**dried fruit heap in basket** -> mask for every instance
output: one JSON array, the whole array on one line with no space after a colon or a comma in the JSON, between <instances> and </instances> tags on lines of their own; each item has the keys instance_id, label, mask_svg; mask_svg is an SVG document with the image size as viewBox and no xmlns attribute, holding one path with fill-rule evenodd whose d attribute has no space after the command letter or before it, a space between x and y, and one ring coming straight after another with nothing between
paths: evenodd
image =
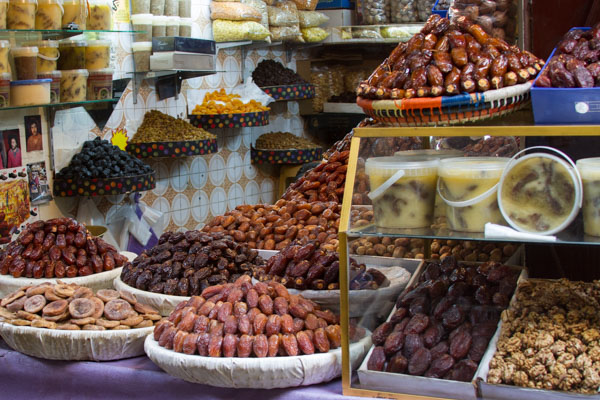
<instances>
[{"instance_id":1,"label":"dried fruit heap in basket","mask_svg":"<svg viewBox=\"0 0 600 400\"><path fill-rule=\"evenodd\" d=\"M536 86L547 87L569 88L580 87L584 88L589 87L600 86L600 22L591 29L587 31L577 30L572 30L567 33L559 43L555 54L549 62L543 73L536 82Z\"/></svg>"},{"instance_id":2,"label":"dried fruit heap in basket","mask_svg":"<svg viewBox=\"0 0 600 400\"><path fill-rule=\"evenodd\" d=\"M404 98L449 96L463 93L484 92L488 90L510 86L533 79L540 70L544 62L532 54L509 45L503 40L489 36L479 25L474 24L465 17L460 17L453 23L434 14L426 22L420 33L416 34L406 43L400 43L390 55L373 73L367 80L361 83L357 89L357 95L371 99L400 99Z\"/></svg>"},{"instance_id":3,"label":"dried fruit heap in basket","mask_svg":"<svg viewBox=\"0 0 600 400\"><path fill-rule=\"evenodd\" d=\"M305 242L295 241L266 261L266 266L255 269L254 276L261 281L274 280L281 283L288 288L320 290L339 290L339 254L333 251L319 250L319 244L312 241ZM364 264L358 264L354 259L350 259L349 282L350 290L373 289L389 286L390 282L383 273L376 269L372 268L367 269Z\"/></svg>"},{"instance_id":4,"label":"dried fruit heap in basket","mask_svg":"<svg viewBox=\"0 0 600 400\"><path fill-rule=\"evenodd\" d=\"M188 231L184 233L166 232L159 239L158 245L146 250L131 263L126 264L121 274L122 281L141 290L172 295L187 296L198 295L206 288L210 286L234 281L242 275L251 275L253 267L264 265L264 261L255 250L250 249L247 245L234 242L232 238L220 232L208 233L197 231Z\"/></svg>"},{"instance_id":5,"label":"dried fruit heap in basket","mask_svg":"<svg viewBox=\"0 0 600 400\"><path fill-rule=\"evenodd\" d=\"M304 79L292 70L283 66L281 63L267 59L260 62L252 73L253 82L258 86L263 87L285 85L304 84L308 83Z\"/></svg>"},{"instance_id":6,"label":"dried fruit heap in basket","mask_svg":"<svg viewBox=\"0 0 600 400\"><path fill-rule=\"evenodd\" d=\"M162 320L157 310L149 306L137 302L135 296L109 289L102 289L95 294L91 289L73 284L65 284L60 281L56 284L46 282L36 286L30 286L24 287L6 296L0 303L0 320L18 326L28 326L40 328L68 330L115 330L152 327L156 321Z\"/></svg>"},{"instance_id":7,"label":"dried fruit heap in basket","mask_svg":"<svg viewBox=\"0 0 600 400\"><path fill-rule=\"evenodd\" d=\"M489 364L488 383L497 384L506 384L531 388L568 391L591 394L597 394L600 383L598 364L600 360L600 319L597 311L600 306L600 288L598 283L572 282L563 279L559 281L546 281L538 280L526 281L519 285L516 296L516 300L503 315L501 334L497 346L497 350Z\"/></svg>"},{"instance_id":8,"label":"dried fruit heap in basket","mask_svg":"<svg viewBox=\"0 0 600 400\"><path fill-rule=\"evenodd\" d=\"M295 135L289 132L273 132L267 133L261 135L257 138L255 148L258 149L311 149L319 147L318 145L304 138Z\"/></svg>"},{"instance_id":9,"label":"dried fruit heap in basket","mask_svg":"<svg viewBox=\"0 0 600 400\"><path fill-rule=\"evenodd\" d=\"M270 108L263 105L255 100L251 100L247 103L244 103L240 100L241 96L237 94L227 94L224 88L206 94L201 105L195 105L192 115L215 114L242 113L259 112L268 111Z\"/></svg>"},{"instance_id":10,"label":"dried fruit heap in basket","mask_svg":"<svg viewBox=\"0 0 600 400\"><path fill-rule=\"evenodd\" d=\"M100 238L92 236L83 225L71 218L59 218L46 221L37 221L26 226L20 235L4 249L0 251L0 273L4 275L9 274L16 278L22 277L33 278L55 278L85 276L111 270L122 266L127 260L124 256L120 255L114 247Z\"/></svg>"},{"instance_id":11,"label":"dried fruit heap in basket","mask_svg":"<svg viewBox=\"0 0 600 400\"><path fill-rule=\"evenodd\" d=\"M519 272L497 262L487 262L476 267L458 263L451 255L440 262L429 262L419 278L418 286L408 289L397 299L396 310L389 320L381 325L373 332L372 339L375 347L368 361L368 370L383 371L469 382L472 378L492 336L496 331L501 312L508 304L515 288Z\"/></svg>"},{"instance_id":12,"label":"dried fruit heap in basket","mask_svg":"<svg viewBox=\"0 0 600 400\"><path fill-rule=\"evenodd\" d=\"M341 346L341 330L336 316L329 310L321 310L317 304L298 295L291 295L283 285L273 282L252 284L249 276L242 276L234 283L209 287L203 291L201 296L194 296L188 301L180 303L167 320L158 324L154 331L154 337L160 346L182 353L213 357L266 357L308 355L316 353L324 353Z\"/></svg>"},{"instance_id":13,"label":"dried fruit heap in basket","mask_svg":"<svg viewBox=\"0 0 600 400\"><path fill-rule=\"evenodd\" d=\"M201 128L195 127L189 123L181 119L172 117L157 110L151 110L146 113L143 121L137 130L130 143L143 143L167 141L203 140L210 139L216 139L216 136Z\"/></svg>"}]
</instances>

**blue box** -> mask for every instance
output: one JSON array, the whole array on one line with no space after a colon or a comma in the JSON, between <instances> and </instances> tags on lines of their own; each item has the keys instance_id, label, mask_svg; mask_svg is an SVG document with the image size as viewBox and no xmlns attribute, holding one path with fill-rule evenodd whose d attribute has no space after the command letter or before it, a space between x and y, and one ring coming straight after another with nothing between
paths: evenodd
<instances>
[{"instance_id":1,"label":"blue box","mask_svg":"<svg viewBox=\"0 0 600 400\"><path fill-rule=\"evenodd\" d=\"M438 4L439 0L436 0L432 10L432 14L436 14L443 18L447 18L448 16L448 9L438 9Z\"/></svg>"},{"instance_id":2,"label":"blue box","mask_svg":"<svg viewBox=\"0 0 600 400\"><path fill-rule=\"evenodd\" d=\"M589 125L600 124L600 87L588 88L552 88L536 87L535 84L547 67L550 61L556 52L555 48L544 67L534 82L534 86L531 89L531 94L534 117L534 121L536 125L549 125L572 124ZM572 28L572 30L588 30L591 28Z\"/></svg>"},{"instance_id":3,"label":"blue box","mask_svg":"<svg viewBox=\"0 0 600 400\"><path fill-rule=\"evenodd\" d=\"M355 9L355 2L348 0L319 0L319 1L316 7L317 10L328 9Z\"/></svg>"}]
</instances>

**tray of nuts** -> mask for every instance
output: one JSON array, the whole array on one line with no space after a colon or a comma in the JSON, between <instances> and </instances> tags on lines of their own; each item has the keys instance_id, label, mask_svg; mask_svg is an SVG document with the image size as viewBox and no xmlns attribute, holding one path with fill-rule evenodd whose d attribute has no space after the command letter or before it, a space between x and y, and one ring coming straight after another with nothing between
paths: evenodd
<instances>
[{"instance_id":1,"label":"tray of nuts","mask_svg":"<svg viewBox=\"0 0 600 400\"><path fill-rule=\"evenodd\" d=\"M205 288L201 296L194 296L176 309L167 320L157 325L153 334L146 339L145 350L150 359L169 374L187 381L221 387L248 388L261 388L266 389L310 385L328 381L341 375L341 330L336 316L330 310L322 310L318 305L298 295L290 294L284 286L275 282L260 282L252 284L249 276L242 276L233 283ZM355 366L370 344L370 338L356 330L356 342L350 345L350 357Z\"/></svg>"},{"instance_id":2,"label":"tray of nuts","mask_svg":"<svg viewBox=\"0 0 600 400\"><path fill-rule=\"evenodd\" d=\"M146 336L152 332L154 324L162 319L157 310L137 302L135 297L109 289L101 289L95 293L89 288L73 284L68 284L58 281L58 283L44 283L34 286L26 286L4 297L0 302L0 334L6 343L15 350L34 357L59 360L86 360L105 361L133 357L143 354L143 342Z\"/></svg>"},{"instance_id":3,"label":"tray of nuts","mask_svg":"<svg viewBox=\"0 0 600 400\"><path fill-rule=\"evenodd\" d=\"M133 253L125 252L121 254L111 245L107 243L101 238L93 236L89 233L84 225L71 218L57 218L44 221L37 221L26 226L16 239L0 250L0 297L25 285L35 285L45 281L52 282L62 278L65 282L87 286L94 290L112 287L112 280L121 273L121 268Z\"/></svg>"},{"instance_id":4,"label":"tray of nuts","mask_svg":"<svg viewBox=\"0 0 600 400\"><path fill-rule=\"evenodd\" d=\"M460 399L476 399L476 393L473 381L484 356L490 349L490 341L497 329L501 313L508 305L518 281L524 279L526 272L524 268L510 266L496 262L477 263L459 262L450 255L441 261L435 260L425 262L413 276L407 288L399 298L387 321L375 329L372 336L373 345L358 371L361 387L398 393Z\"/></svg>"}]
</instances>

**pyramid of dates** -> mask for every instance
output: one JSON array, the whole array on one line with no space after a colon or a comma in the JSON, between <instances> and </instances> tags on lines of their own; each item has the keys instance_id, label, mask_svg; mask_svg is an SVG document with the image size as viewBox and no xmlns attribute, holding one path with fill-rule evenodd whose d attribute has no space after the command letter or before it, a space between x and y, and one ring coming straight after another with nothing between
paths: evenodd
<instances>
[{"instance_id":1,"label":"pyramid of dates","mask_svg":"<svg viewBox=\"0 0 600 400\"><path fill-rule=\"evenodd\" d=\"M504 40L488 35L482 27L473 23L465 16L458 17L454 22L436 15L431 15L421 30L405 43L400 43L366 81L360 83L356 91L359 96L370 99L399 99L406 98L448 96L464 93L484 92L491 89L498 89L533 80L545 62L529 52L507 44Z\"/></svg>"},{"instance_id":2,"label":"pyramid of dates","mask_svg":"<svg viewBox=\"0 0 600 400\"><path fill-rule=\"evenodd\" d=\"M0 251L0 274L4 275L9 274L16 278L22 277L33 278L58 278L84 276L111 270L123 266L127 260L124 256L119 254L115 248L100 238L92 236L86 229L84 225L71 218L58 218L45 221L37 221L26 226L16 240Z\"/></svg>"}]
</instances>

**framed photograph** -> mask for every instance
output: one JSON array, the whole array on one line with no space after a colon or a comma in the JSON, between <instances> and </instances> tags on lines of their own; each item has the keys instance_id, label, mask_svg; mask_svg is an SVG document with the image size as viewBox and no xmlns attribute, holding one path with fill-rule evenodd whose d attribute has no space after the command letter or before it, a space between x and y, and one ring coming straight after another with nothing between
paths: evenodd
<instances>
[{"instance_id":1,"label":"framed photograph","mask_svg":"<svg viewBox=\"0 0 600 400\"><path fill-rule=\"evenodd\" d=\"M31 204L36 205L42 204L51 201L52 197L48 181L47 170L46 172L45 162L39 162L35 163L27 164L27 171L29 184L29 188Z\"/></svg>"},{"instance_id":2,"label":"framed photograph","mask_svg":"<svg viewBox=\"0 0 600 400\"><path fill-rule=\"evenodd\" d=\"M35 115L33 116L25 116L24 120L26 139L26 152L43 151L43 139L42 132L41 115Z\"/></svg>"},{"instance_id":3,"label":"framed photograph","mask_svg":"<svg viewBox=\"0 0 600 400\"><path fill-rule=\"evenodd\" d=\"M2 162L1 169L20 167L22 164L22 157L21 148L19 128L2 131Z\"/></svg>"}]
</instances>

